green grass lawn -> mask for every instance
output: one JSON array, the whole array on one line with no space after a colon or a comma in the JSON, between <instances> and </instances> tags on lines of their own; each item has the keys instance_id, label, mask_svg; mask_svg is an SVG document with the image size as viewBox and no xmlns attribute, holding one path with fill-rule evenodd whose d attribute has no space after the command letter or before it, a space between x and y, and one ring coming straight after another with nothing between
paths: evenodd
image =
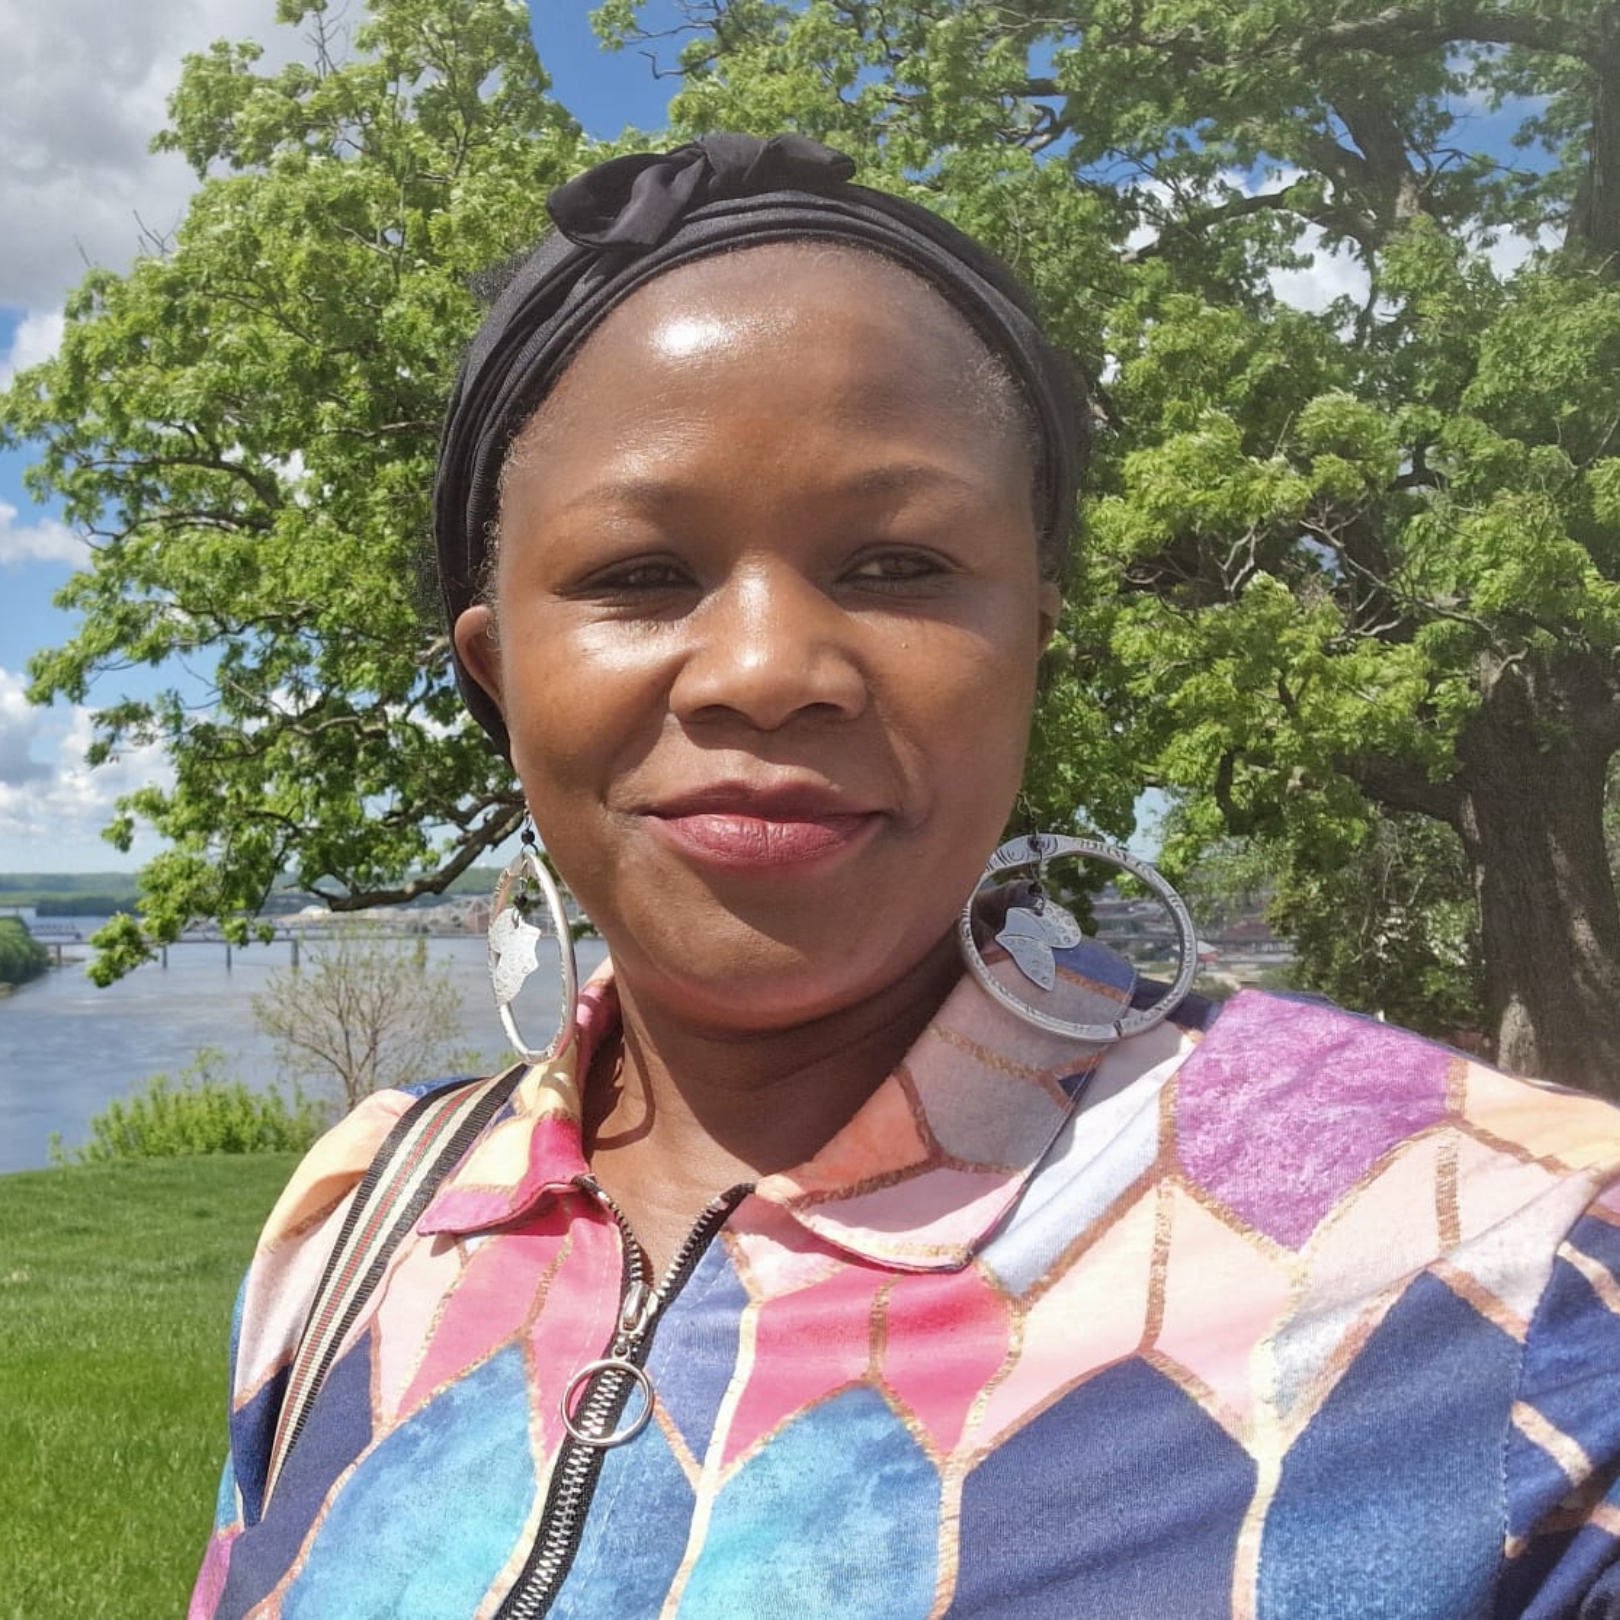
<instances>
[{"instance_id":1,"label":"green grass lawn","mask_svg":"<svg viewBox=\"0 0 1620 1620\"><path fill-rule=\"evenodd\" d=\"M0 1176L0 1616L7 1620L151 1620L182 1615L211 1521L225 1439L227 1333L234 1295L259 1228L294 1165L294 1154L158 1160Z\"/></svg>"}]
</instances>

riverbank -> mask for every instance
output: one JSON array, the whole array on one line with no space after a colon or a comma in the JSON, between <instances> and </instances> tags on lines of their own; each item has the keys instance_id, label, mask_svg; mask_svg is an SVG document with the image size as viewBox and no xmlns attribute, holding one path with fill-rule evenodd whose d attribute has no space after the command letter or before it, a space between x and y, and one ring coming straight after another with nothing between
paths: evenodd
<instances>
[{"instance_id":1,"label":"riverbank","mask_svg":"<svg viewBox=\"0 0 1620 1620\"><path fill-rule=\"evenodd\" d=\"M234 1295L261 1224L295 1163L292 1155L183 1158L0 1176L0 1457L0 1620L111 1620L182 1614L209 1529L225 1444L228 1327Z\"/></svg>"},{"instance_id":2,"label":"riverbank","mask_svg":"<svg viewBox=\"0 0 1620 1620\"><path fill-rule=\"evenodd\" d=\"M0 1003L0 1173L46 1167L51 1133L59 1132L69 1147L86 1141L92 1117L160 1072L178 1076L205 1046L223 1051L222 1072L257 1089L280 1079L273 1043L254 1028L253 997L267 988L272 974L291 966L292 946L284 941L227 951L223 944L194 942L170 947L167 964L152 963L101 990L76 967L54 969ZM415 1078L447 1073L491 1072L505 1060L505 1039L493 1005L484 938L463 936L426 940L427 971L461 993L461 1014L449 1036L453 1060ZM531 1032L549 1031L556 1018L558 980L546 961L523 992L521 1022ZM585 940L576 947L582 979L606 956L601 940Z\"/></svg>"}]
</instances>

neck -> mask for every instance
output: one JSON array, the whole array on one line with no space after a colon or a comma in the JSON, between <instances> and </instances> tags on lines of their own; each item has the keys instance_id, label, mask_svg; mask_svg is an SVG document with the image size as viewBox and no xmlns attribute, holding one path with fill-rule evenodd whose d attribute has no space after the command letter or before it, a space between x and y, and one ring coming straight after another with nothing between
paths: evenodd
<instances>
[{"instance_id":1,"label":"neck","mask_svg":"<svg viewBox=\"0 0 1620 1620\"><path fill-rule=\"evenodd\" d=\"M718 1191L795 1166L813 1155L847 1122L904 1057L957 979L960 967L949 936L906 975L855 1006L784 1030L738 1031L697 1027L682 1019L677 1008L639 994L633 982L618 981L623 1027L622 1042L600 1053L585 1087L587 1151L596 1174L619 1195L669 1211L694 1212Z\"/></svg>"}]
</instances>

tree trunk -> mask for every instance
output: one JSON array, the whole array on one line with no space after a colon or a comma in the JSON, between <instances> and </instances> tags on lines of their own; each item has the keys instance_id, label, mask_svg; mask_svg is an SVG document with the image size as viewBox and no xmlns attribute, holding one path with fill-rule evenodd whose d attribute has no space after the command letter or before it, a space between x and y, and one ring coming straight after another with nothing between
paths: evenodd
<instances>
[{"instance_id":1,"label":"tree trunk","mask_svg":"<svg viewBox=\"0 0 1620 1620\"><path fill-rule=\"evenodd\" d=\"M1620 1100L1620 909L1606 852L1602 819L1606 766L1612 750L1604 726L1585 726L1572 714L1556 679L1543 671L1510 674L1498 679L1460 740L1458 829L1473 867L1480 909L1487 1017L1496 1033L1498 1063L1510 1070L1577 1086Z\"/></svg>"},{"instance_id":2,"label":"tree trunk","mask_svg":"<svg viewBox=\"0 0 1620 1620\"><path fill-rule=\"evenodd\" d=\"M1568 240L1571 245L1583 244L1611 275L1620 274L1620 3L1611 0L1599 9L1591 24L1596 47L1593 62L1594 98L1590 156L1586 171L1581 177L1570 218Z\"/></svg>"}]
</instances>

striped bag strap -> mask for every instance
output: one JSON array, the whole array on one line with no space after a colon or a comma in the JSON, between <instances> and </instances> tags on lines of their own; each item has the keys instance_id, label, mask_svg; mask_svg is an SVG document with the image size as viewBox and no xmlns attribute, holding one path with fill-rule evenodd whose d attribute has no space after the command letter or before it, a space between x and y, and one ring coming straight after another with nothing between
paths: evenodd
<instances>
[{"instance_id":1,"label":"striped bag strap","mask_svg":"<svg viewBox=\"0 0 1620 1620\"><path fill-rule=\"evenodd\" d=\"M513 1092L527 1065L519 1064L494 1077L442 1086L417 1100L391 1129L357 1188L315 1294L291 1365L266 1472L263 1499L266 1505L340 1345L382 1277L394 1251L419 1220L439 1186Z\"/></svg>"}]
</instances>

